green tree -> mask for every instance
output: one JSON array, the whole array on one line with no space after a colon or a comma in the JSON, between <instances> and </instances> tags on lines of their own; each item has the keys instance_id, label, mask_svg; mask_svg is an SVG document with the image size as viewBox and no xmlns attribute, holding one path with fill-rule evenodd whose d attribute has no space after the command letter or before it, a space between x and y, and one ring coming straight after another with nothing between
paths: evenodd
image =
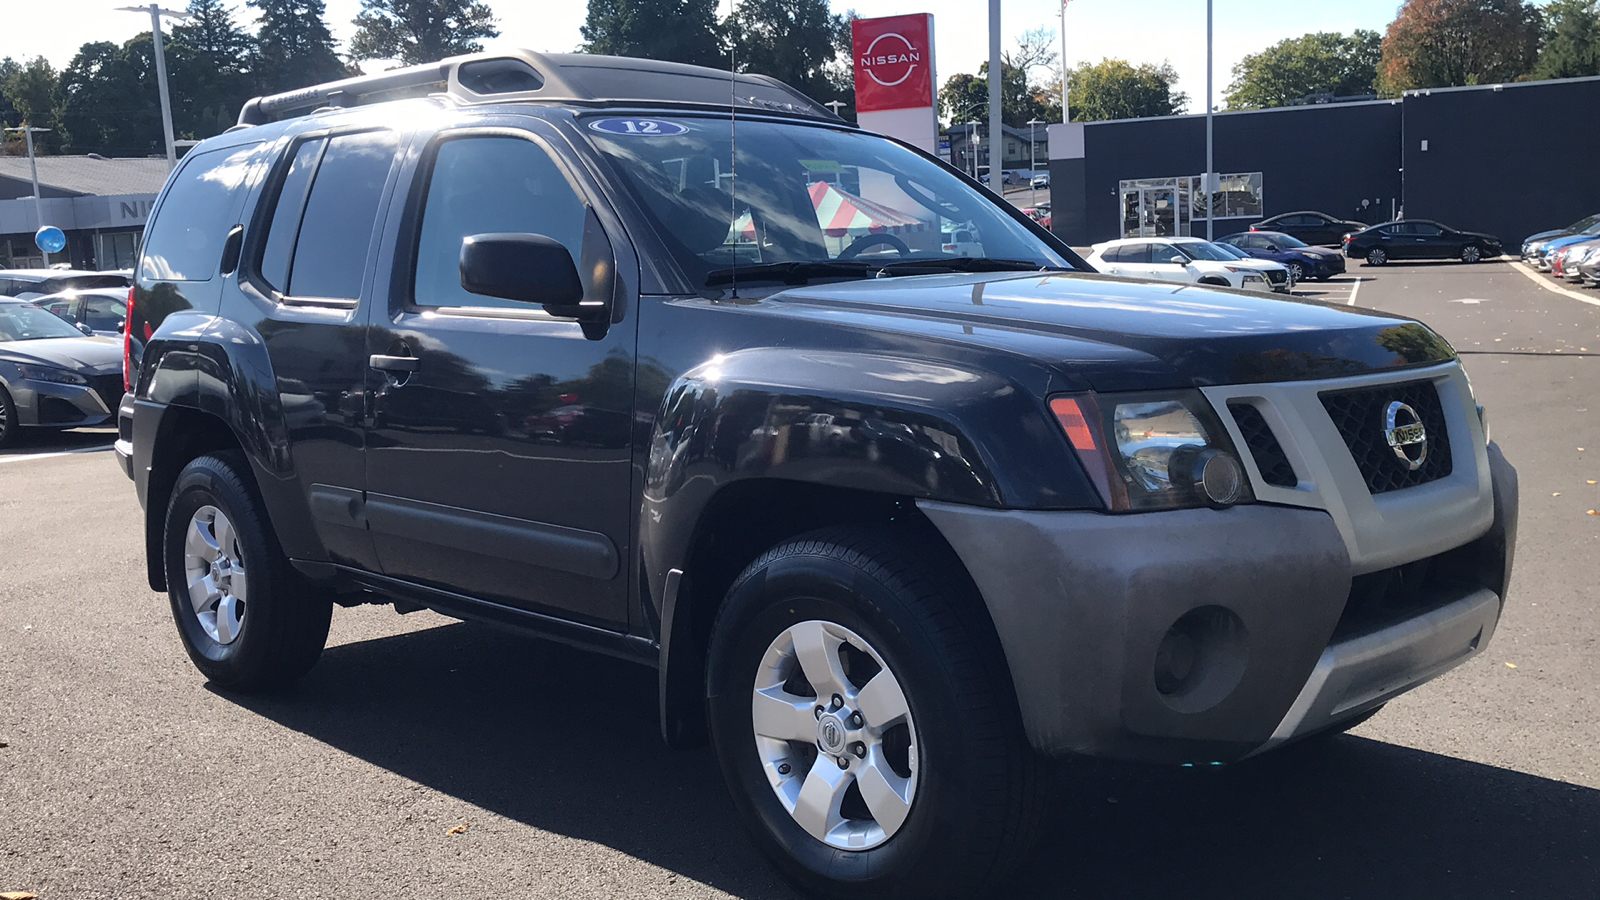
<instances>
[{"instance_id":1,"label":"green tree","mask_svg":"<svg viewBox=\"0 0 1600 900\"><path fill-rule=\"evenodd\" d=\"M1233 81L1227 90L1226 99L1230 109L1252 109L1286 106L1311 95L1354 96L1374 93L1379 64L1382 58L1382 37L1374 31L1358 30L1349 36L1328 32L1312 33L1282 41L1258 53L1247 55L1233 69Z\"/></svg>"},{"instance_id":2,"label":"green tree","mask_svg":"<svg viewBox=\"0 0 1600 900\"><path fill-rule=\"evenodd\" d=\"M264 94L278 93L345 77L347 70L335 52L335 43L324 19L325 9L323 0L248 0L249 5L258 11L260 24L257 36L258 51L253 74L257 90Z\"/></svg>"},{"instance_id":3,"label":"green tree","mask_svg":"<svg viewBox=\"0 0 1600 900\"><path fill-rule=\"evenodd\" d=\"M1600 0L1553 0L1542 9L1548 25L1547 37L1532 73L1536 79L1553 79L1600 75Z\"/></svg>"},{"instance_id":4,"label":"green tree","mask_svg":"<svg viewBox=\"0 0 1600 900\"><path fill-rule=\"evenodd\" d=\"M784 82L819 102L848 98L848 82L842 82L838 58L850 42L846 17L831 13L827 0L741 0L722 26L732 49L735 65L740 72L764 74Z\"/></svg>"},{"instance_id":5,"label":"green tree","mask_svg":"<svg viewBox=\"0 0 1600 900\"><path fill-rule=\"evenodd\" d=\"M585 24L579 29L585 40L582 50L591 53L638 57L717 67L726 66L726 57L720 44L717 16L718 0L590 0Z\"/></svg>"},{"instance_id":6,"label":"green tree","mask_svg":"<svg viewBox=\"0 0 1600 900\"><path fill-rule=\"evenodd\" d=\"M0 126L15 127L21 124L22 115L8 97L6 85L8 81L21 71L22 65L10 57L0 58ZM5 140L10 141L10 136L6 135Z\"/></svg>"},{"instance_id":7,"label":"green tree","mask_svg":"<svg viewBox=\"0 0 1600 900\"><path fill-rule=\"evenodd\" d=\"M71 138L65 146L72 153L99 153L109 156L142 156L162 152L163 139L154 66L154 50L151 35L146 32L121 45L110 42L84 43L61 75L61 116Z\"/></svg>"},{"instance_id":8,"label":"green tree","mask_svg":"<svg viewBox=\"0 0 1600 900\"><path fill-rule=\"evenodd\" d=\"M354 20L357 30L350 43L349 54L354 59L395 59L406 64L417 64L482 50L481 40L499 36L494 15L486 3L475 0L362 0L362 10Z\"/></svg>"},{"instance_id":9,"label":"green tree","mask_svg":"<svg viewBox=\"0 0 1600 900\"><path fill-rule=\"evenodd\" d=\"M1049 76L1058 58L1053 48L1054 32L1047 29L1037 29L1024 33L1015 48L1003 52L1001 95L1003 123L1013 127L1024 127L1028 121L1036 118L1053 122L1060 118L1058 80L1052 97L1048 84L1037 82L1033 75L1042 68ZM958 74L947 79L938 96L940 115L951 124L969 123L975 117L986 125L988 118L988 62L980 64L978 75Z\"/></svg>"},{"instance_id":10,"label":"green tree","mask_svg":"<svg viewBox=\"0 0 1600 900\"><path fill-rule=\"evenodd\" d=\"M240 107L256 92L251 70L256 54L256 41L234 22L232 11L219 0L191 0L188 9L190 19L173 27L168 49L170 90L173 101L175 132L189 138L202 139L218 134L234 123Z\"/></svg>"},{"instance_id":11,"label":"green tree","mask_svg":"<svg viewBox=\"0 0 1600 900\"><path fill-rule=\"evenodd\" d=\"M1382 46L1380 91L1391 96L1413 89L1515 81L1529 73L1534 65L1543 28L1539 11L1525 0L1405 0L1396 20L1390 25Z\"/></svg>"},{"instance_id":12,"label":"green tree","mask_svg":"<svg viewBox=\"0 0 1600 900\"><path fill-rule=\"evenodd\" d=\"M1159 66L1147 63L1135 67L1125 60L1108 58L1094 64L1082 63L1071 72L1069 82L1069 102L1073 121L1093 121L1171 115L1185 112L1188 102L1187 94L1173 90L1178 77L1175 69L1167 62Z\"/></svg>"},{"instance_id":13,"label":"green tree","mask_svg":"<svg viewBox=\"0 0 1600 900\"><path fill-rule=\"evenodd\" d=\"M7 58L0 84L0 93L17 124L25 123L33 127L50 128L51 132L34 134L35 150L41 154L59 153L67 138L58 114L61 82L60 76L44 57L37 57L21 64Z\"/></svg>"},{"instance_id":14,"label":"green tree","mask_svg":"<svg viewBox=\"0 0 1600 900\"><path fill-rule=\"evenodd\" d=\"M940 118L952 125L966 124L975 120L987 125L989 114L988 78L965 73L959 73L948 78L937 94Z\"/></svg>"}]
</instances>

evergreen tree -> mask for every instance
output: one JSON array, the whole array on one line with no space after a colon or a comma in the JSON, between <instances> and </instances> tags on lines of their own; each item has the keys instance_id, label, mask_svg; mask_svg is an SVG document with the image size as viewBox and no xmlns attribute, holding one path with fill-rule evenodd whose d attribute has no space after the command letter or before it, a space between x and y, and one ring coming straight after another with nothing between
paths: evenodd
<instances>
[{"instance_id":1,"label":"evergreen tree","mask_svg":"<svg viewBox=\"0 0 1600 900\"><path fill-rule=\"evenodd\" d=\"M1536 79L1554 79L1600 75L1600 0L1552 0L1543 10L1548 23L1547 39L1539 55L1532 74Z\"/></svg>"},{"instance_id":2,"label":"evergreen tree","mask_svg":"<svg viewBox=\"0 0 1600 900\"><path fill-rule=\"evenodd\" d=\"M7 58L6 65L0 68L0 96L5 97L0 107L10 107L10 117L17 120L6 124L25 124L35 127L53 129L47 133L34 134L35 151L41 154L59 153L67 138L57 113L60 103L60 76L43 56L21 64Z\"/></svg>"},{"instance_id":3,"label":"evergreen tree","mask_svg":"<svg viewBox=\"0 0 1600 900\"><path fill-rule=\"evenodd\" d=\"M726 58L720 45L717 17L718 0L590 0L585 24L581 28L584 52L645 58L716 67L726 66Z\"/></svg>"},{"instance_id":4,"label":"evergreen tree","mask_svg":"<svg viewBox=\"0 0 1600 900\"><path fill-rule=\"evenodd\" d=\"M191 0L188 8L191 18L173 27L171 40L167 45L170 88L174 107L174 131L188 138L203 139L219 133L235 121L240 107L256 92L251 70L256 54L256 42L234 22L232 11L219 0Z\"/></svg>"},{"instance_id":5,"label":"evergreen tree","mask_svg":"<svg viewBox=\"0 0 1600 900\"><path fill-rule=\"evenodd\" d=\"M258 53L254 67L254 80L258 91L265 94L277 93L345 77L347 70L335 52L335 43L324 20L324 0L247 0L259 12Z\"/></svg>"},{"instance_id":6,"label":"evergreen tree","mask_svg":"<svg viewBox=\"0 0 1600 900\"><path fill-rule=\"evenodd\" d=\"M741 72L765 74L784 82L819 102L846 98L848 82L841 82L837 60L842 53L848 61L849 32L846 17L830 13L828 0L742 0L722 25L732 47L737 68Z\"/></svg>"},{"instance_id":7,"label":"evergreen tree","mask_svg":"<svg viewBox=\"0 0 1600 900\"><path fill-rule=\"evenodd\" d=\"M146 156L164 152L152 36L146 32L121 45L108 42L84 43L60 77L61 116L70 136L65 148L71 153L98 153L108 156Z\"/></svg>"},{"instance_id":8,"label":"evergreen tree","mask_svg":"<svg viewBox=\"0 0 1600 900\"><path fill-rule=\"evenodd\" d=\"M475 0L362 0L362 10L354 21L357 31L350 43L350 56L354 59L398 60L406 64L417 64L481 50L481 40L499 36L494 15L486 3Z\"/></svg>"}]
</instances>

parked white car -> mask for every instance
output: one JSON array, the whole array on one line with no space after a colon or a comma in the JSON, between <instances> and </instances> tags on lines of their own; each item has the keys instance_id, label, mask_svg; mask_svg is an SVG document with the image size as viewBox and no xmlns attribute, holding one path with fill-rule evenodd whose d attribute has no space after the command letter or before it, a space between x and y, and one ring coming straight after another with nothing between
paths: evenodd
<instances>
[{"instance_id":1,"label":"parked white car","mask_svg":"<svg viewBox=\"0 0 1600 900\"><path fill-rule=\"evenodd\" d=\"M1230 287L1253 290L1287 292L1291 289L1287 268L1278 263L1259 259L1240 260L1204 239L1189 237L1133 238L1116 240L1095 245L1088 261L1102 273L1129 277Z\"/></svg>"}]
</instances>

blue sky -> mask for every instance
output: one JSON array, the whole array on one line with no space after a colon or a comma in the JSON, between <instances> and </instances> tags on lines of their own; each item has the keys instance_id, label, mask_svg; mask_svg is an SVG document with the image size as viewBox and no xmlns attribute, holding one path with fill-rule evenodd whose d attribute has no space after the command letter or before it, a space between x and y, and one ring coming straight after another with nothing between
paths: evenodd
<instances>
[{"instance_id":1,"label":"blue sky","mask_svg":"<svg viewBox=\"0 0 1600 900\"><path fill-rule=\"evenodd\" d=\"M1201 110L1205 83L1205 0L1071 0L1067 13L1068 58L1073 62L1119 56L1137 63L1170 61L1180 73L1180 88L1192 96L1191 110ZM1359 27L1382 31L1395 16L1401 0L1215 0L1217 92L1219 99L1239 58L1285 38L1320 30L1347 32ZM129 0L0 0L0 56L29 57L42 54L58 67L65 66L82 43L94 40L122 41L149 26L139 14L112 11ZM930 11L935 15L938 78L975 70L987 56L988 21L986 0L832 0L836 12L851 8L866 17ZM575 50L586 7L584 0L487 0L500 18L501 44L550 51ZM1003 0L1002 29L1006 46L1030 27L1061 27L1057 0ZM337 38L348 39L360 0L326 0L329 21ZM182 8L185 0L165 0L164 6ZM240 0L241 19L250 12Z\"/></svg>"}]
</instances>

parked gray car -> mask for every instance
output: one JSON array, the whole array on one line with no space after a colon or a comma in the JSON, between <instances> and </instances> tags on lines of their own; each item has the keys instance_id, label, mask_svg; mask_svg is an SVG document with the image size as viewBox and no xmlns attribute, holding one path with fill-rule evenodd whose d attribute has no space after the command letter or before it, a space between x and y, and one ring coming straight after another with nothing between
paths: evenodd
<instances>
[{"instance_id":1,"label":"parked gray car","mask_svg":"<svg viewBox=\"0 0 1600 900\"><path fill-rule=\"evenodd\" d=\"M30 299L32 303L95 335L120 339L125 324L128 290L121 288L72 290Z\"/></svg>"},{"instance_id":2,"label":"parked gray car","mask_svg":"<svg viewBox=\"0 0 1600 900\"><path fill-rule=\"evenodd\" d=\"M62 429L103 424L113 419L124 390L121 341L85 335L73 325L31 303L0 298L0 448L13 444L26 428Z\"/></svg>"}]
</instances>

